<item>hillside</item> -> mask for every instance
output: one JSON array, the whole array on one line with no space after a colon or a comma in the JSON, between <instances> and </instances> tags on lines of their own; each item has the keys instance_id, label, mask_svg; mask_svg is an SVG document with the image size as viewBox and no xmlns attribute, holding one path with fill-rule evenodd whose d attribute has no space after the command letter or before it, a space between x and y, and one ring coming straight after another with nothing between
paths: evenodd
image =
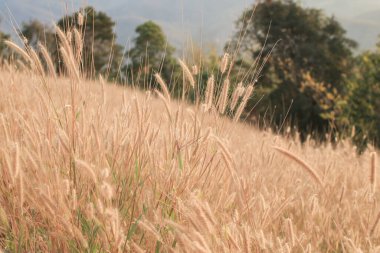
<instances>
[{"instance_id":1,"label":"hillside","mask_svg":"<svg viewBox=\"0 0 380 253\"><path fill-rule=\"evenodd\" d=\"M58 30L68 74L66 78L45 74L38 59L14 47L29 63L32 70L19 63L3 66L0 71L0 174L0 248L6 251L37 252L167 252L356 252L377 252L380 235L378 226L379 216L376 153L367 152L358 158L355 148L347 142L339 143L335 149L330 143L319 147L311 140L301 145L297 139L258 130L244 123L238 123L219 115L221 105L215 103L215 92L210 92L204 105L199 108L172 99L166 91L165 84L161 84L161 92L143 92L98 81L91 82L82 79L70 45ZM238 111L251 94L252 87L246 86Z\"/></svg>"}]
</instances>

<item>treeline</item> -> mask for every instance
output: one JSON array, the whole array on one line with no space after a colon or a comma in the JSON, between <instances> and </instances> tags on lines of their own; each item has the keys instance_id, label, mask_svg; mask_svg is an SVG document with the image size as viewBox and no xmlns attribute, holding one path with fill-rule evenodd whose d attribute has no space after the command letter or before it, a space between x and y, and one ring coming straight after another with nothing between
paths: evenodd
<instances>
[{"instance_id":1,"label":"treeline","mask_svg":"<svg viewBox=\"0 0 380 253\"><path fill-rule=\"evenodd\" d=\"M231 91L234 85L255 83L256 91L243 118L263 128L271 128L280 133L300 134L302 140L312 138L318 141L335 141L341 138L351 138L361 151L369 144L380 147L380 43L375 50L355 55L356 42L348 38L345 31L335 18L327 16L320 10L309 8L304 8L292 0L267 0L258 2L253 8L245 10L237 22L237 33L226 43L224 57L220 57L214 53L206 54L196 46L186 51L189 56L185 59L192 70L198 84L189 99L197 103L201 103L195 94L203 94L208 79L213 75L217 83L227 78L231 83ZM89 79L101 74L110 80L123 84L133 85L149 89L156 85L153 77L153 73L159 73L168 84L174 96L180 97L184 94L182 82L183 74L175 57L176 49L169 44L160 26L151 21L146 22L137 27L133 48L126 50L115 42L117 38L114 30L115 22L108 15L91 7L87 7L71 15L62 17L56 24L74 39L72 27L76 27L82 34L83 52L82 71ZM38 50L40 42L46 46L53 56L58 73L65 71L60 65L60 55L54 28L34 20L21 25L20 35L24 40L25 46L30 46ZM0 53L4 58L13 57L2 42L10 37L0 32ZM232 62L222 76L218 69L220 58L227 58Z\"/></svg>"},{"instance_id":2,"label":"treeline","mask_svg":"<svg viewBox=\"0 0 380 253\"><path fill-rule=\"evenodd\" d=\"M333 141L342 138L351 138L361 152L369 143L380 148L380 48L378 44L377 50L365 52L355 56L353 52L357 46L356 42L346 37L346 32L335 18L326 16L321 10L310 8L304 8L294 1L289 0L279 1L260 1L260 2L255 8L245 11L237 22L239 31L246 31L245 37L241 41L238 33L232 40L232 44L240 44L241 49L235 63L239 73L248 73L260 58L265 60L262 71L245 77L258 82L255 99L252 100L252 106L260 100L257 106L250 115L262 127L270 126L279 132L287 131L300 133L301 139L305 140L310 137L320 141L328 140ZM265 55L270 55L266 62Z\"/></svg>"}]
</instances>

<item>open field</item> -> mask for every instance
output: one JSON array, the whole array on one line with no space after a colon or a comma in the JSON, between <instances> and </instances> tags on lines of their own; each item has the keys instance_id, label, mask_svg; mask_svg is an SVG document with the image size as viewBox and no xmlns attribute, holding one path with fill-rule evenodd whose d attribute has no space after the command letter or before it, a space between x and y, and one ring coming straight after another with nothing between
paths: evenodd
<instances>
[{"instance_id":1,"label":"open field","mask_svg":"<svg viewBox=\"0 0 380 253\"><path fill-rule=\"evenodd\" d=\"M297 140L266 132L261 132L250 126L221 117L215 112L212 100L208 111L183 103L173 102L163 88L163 93L143 92L100 82L88 82L78 76L74 66L68 68L71 76L64 78L54 78L38 72L38 63L33 70L18 71L13 65L4 65L0 71L0 247L7 252L249 252L377 252L380 239L379 190L376 183L377 175L376 153L368 151L358 158L355 148L347 142L339 143L335 149L329 144L318 148L312 140L301 145Z\"/></svg>"}]
</instances>

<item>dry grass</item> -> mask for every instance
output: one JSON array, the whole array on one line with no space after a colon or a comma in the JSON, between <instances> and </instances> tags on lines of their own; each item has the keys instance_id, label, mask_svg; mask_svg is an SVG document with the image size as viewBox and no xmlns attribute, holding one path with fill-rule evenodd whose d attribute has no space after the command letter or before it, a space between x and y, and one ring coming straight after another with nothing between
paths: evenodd
<instances>
[{"instance_id":1,"label":"dry grass","mask_svg":"<svg viewBox=\"0 0 380 253\"><path fill-rule=\"evenodd\" d=\"M157 92L162 99L156 99L153 94L140 92L100 82L85 82L80 76L73 45L61 34L62 47L69 77L57 79L40 74L36 69L17 70L15 65L5 65L0 71L0 248L7 251L34 252L282 252L377 252L380 239L378 224L380 215L379 194L376 188L376 154L357 157L355 149L348 143L341 143L335 149L329 144L318 148L311 140L302 146L297 140L281 138L269 132L260 132L249 126L231 121L218 115L218 111L212 102L218 97L210 83L206 103L199 108L169 101L165 83L160 83L164 94ZM238 93L231 92L234 101L243 96L239 104L233 101L233 108L238 108L234 118L237 122L253 90L252 84L246 89L240 84ZM28 52L21 52L33 67L37 64ZM223 90L222 105L231 103L225 99L227 92Z\"/></svg>"}]
</instances>

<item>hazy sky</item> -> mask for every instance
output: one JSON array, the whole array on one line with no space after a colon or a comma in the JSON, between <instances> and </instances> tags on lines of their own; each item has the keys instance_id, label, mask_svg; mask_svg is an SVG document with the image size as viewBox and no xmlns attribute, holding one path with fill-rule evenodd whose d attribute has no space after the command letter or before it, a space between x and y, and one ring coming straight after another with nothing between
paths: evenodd
<instances>
[{"instance_id":1,"label":"hazy sky","mask_svg":"<svg viewBox=\"0 0 380 253\"><path fill-rule=\"evenodd\" d=\"M190 37L199 44L201 40L214 43L221 48L234 31L234 22L240 15L243 9L252 6L254 0L133 0L43 0L0 0L0 15L3 20L1 28L8 31L12 28L12 20L19 24L24 21L36 18L46 22L51 22L64 14L87 4L95 6L99 10L107 12L117 23L116 29L118 36L119 43L126 44L134 37L134 28L145 21L151 19L162 25L172 44L179 47ZM303 6L321 8L329 15L334 15L343 25L348 32L348 36L358 41L362 49L371 48L375 43L380 32L380 0L298 0Z\"/></svg>"},{"instance_id":2,"label":"hazy sky","mask_svg":"<svg viewBox=\"0 0 380 253\"><path fill-rule=\"evenodd\" d=\"M351 18L361 14L375 10L380 10L380 1L376 0L304 0L300 2L304 5L319 8L326 10L330 14L334 14L341 17L346 18Z\"/></svg>"}]
</instances>

